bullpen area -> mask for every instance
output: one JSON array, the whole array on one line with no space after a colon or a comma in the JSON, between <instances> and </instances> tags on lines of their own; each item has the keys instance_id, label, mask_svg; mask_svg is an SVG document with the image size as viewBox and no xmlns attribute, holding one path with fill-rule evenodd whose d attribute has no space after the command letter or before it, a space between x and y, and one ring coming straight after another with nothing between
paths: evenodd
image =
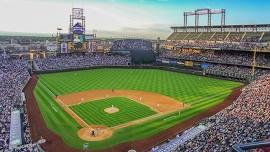
<instances>
[{"instance_id":1,"label":"bullpen area","mask_svg":"<svg viewBox=\"0 0 270 152\"><path fill-rule=\"evenodd\" d=\"M216 79L205 77L173 72L154 69L136 69L105 68L98 69L47 74L42 74L38 75L39 79L34 90L34 96L47 127L61 138L68 147L75 149L106 150L120 144L134 142L145 139L163 132L181 122L186 121L207 111L223 102L231 93L233 89L238 87L243 84L236 82Z\"/></svg>"}]
</instances>

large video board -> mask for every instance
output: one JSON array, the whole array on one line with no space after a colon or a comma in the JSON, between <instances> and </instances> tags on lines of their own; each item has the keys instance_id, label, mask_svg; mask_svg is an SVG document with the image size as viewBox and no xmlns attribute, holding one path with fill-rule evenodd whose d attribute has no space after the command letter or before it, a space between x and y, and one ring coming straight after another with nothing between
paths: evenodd
<instances>
[{"instance_id":1,"label":"large video board","mask_svg":"<svg viewBox=\"0 0 270 152\"><path fill-rule=\"evenodd\" d=\"M73 41L75 43L83 43L84 41L84 35L82 35L74 34Z\"/></svg>"}]
</instances>

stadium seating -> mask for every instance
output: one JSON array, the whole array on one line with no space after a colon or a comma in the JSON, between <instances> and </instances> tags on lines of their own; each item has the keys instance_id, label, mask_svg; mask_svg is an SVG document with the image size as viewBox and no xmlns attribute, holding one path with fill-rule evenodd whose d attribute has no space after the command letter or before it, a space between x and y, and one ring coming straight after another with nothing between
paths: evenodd
<instances>
[{"instance_id":1,"label":"stadium seating","mask_svg":"<svg viewBox=\"0 0 270 152\"><path fill-rule=\"evenodd\" d=\"M10 129L11 115L11 111L17 109L22 112L21 119L22 123L21 127L23 133L22 135L22 139L24 146L18 147L13 151L38 151L37 145L32 143L30 131L25 103L25 101L22 95L22 91L30 76L27 70L27 60L20 60L8 58L4 58L1 54L0 56L0 109L1 113L0 114L0 151L9 151L9 141Z\"/></svg>"},{"instance_id":2,"label":"stadium seating","mask_svg":"<svg viewBox=\"0 0 270 152\"><path fill-rule=\"evenodd\" d=\"M242 42L259 42L261 37L263 33L264 32L246 32L242 40Z\"/></svg>"},{"instance_id":3,"label":"stadium seating","mask_svg":"<svg viewBox=\"0 0 270 152\"><path fill-rule=\"evenodd\" d=\"M163 145L158 146L153 148L152 151L153 152L162 152L175 151L178 147L178 146L183 144L187 141L192 139L202 132L206 130L207 128L207 127L203 125L199 125L199 126L194 127L187 130L182 134L181 135L177 135L175 139L168 140L168 142L163 144Z\"/></svg>"},{"instance_id":4,"label":"stadium seating","mask_svg":"<svg viewBox=\"0 0 270 152\"><path fill-rule=\"evenodd\" d=\"M215 32L201 32L203 33L199 36L198 40L203 41L209 41L212 37L213 35L214 37Z\"/></svg>"},{"instance_id":5,"label":"stadium seating","mask_svg":"<svg viewBox=\"0 0 270 152\"><path fill-rule=\"evenodd\" d=\"M193 139L179 146L177 150L182 152L185 151L232 151L232 147L234 144L241 143L243 144L252 142L269 140L270 132L270 110L269 112L270 104L270 75L264 75L259 78L243 88L240 97L230 106L224 110L210 118L201 122L209 125L207 130L201 133Z\"/></svg>"},{"instance_id":6,"label":"stadium seating","mask_svg":"<svg viewBox=\"0 0 270 152\"><path fill-rule=\"evenodd\" d=\"M190 32L185 39L186 40L197 40L201 33L194 32Z\"/></svg>"},{"instance_id":7,"label":"stadium seating","mask_svg":"<svg viewBox=\"0 0 270 152\"><path fill-rule=\"evenodd\" d=\"M218 41L237 42L253 42L251 43L258 42L264 42L269 41L270 37L268 32L174 32L166 39L169 40L187 40L210 41L214 41L214 42Z\"/></svg>"},{"instance_id":8,"label":"stadium seating","mask_svg":"<svg viewBox=\"0 0 270 152\"><path fill-rule=\"evenodd\" d=\"M185 39L189 34L189 32L175 32L171 34L168 38L168 40L185 40Z\"/></svg>"},{"instance_id":9,"label":"stadium seating","mask_svg":"<svg viewBox=\"0 0 270 152\"><path fill-rule=\"evenodd\" d=\"M176 39L176 35L179 33L175 32L171 34L168 38L168 40L175 40Z\"/></svg>"},{"instance_id":10,"label":"stadium seating","mask_svg":"<svg viewBox=\"0 0 270 152\"><path fill-rule=\"evenodd\" d=\"M79 54L70 54L66 55L56 56L51 56L44 59L35 59L34 62L37 68L36 70L59 70L75 68L79 68L95 66L114 66L118 65L119 66L123 65L127 66L130 62L130 60L131 60L129 56L111 55L101 54L87 54L83 55Z\"/></svg>"},{"instance_id":11,"label":"stadium seating","mask_svg":"<svg viewBox=\"0 0 270 152\"><path fill-rule=\"evenodd\" d=\"M172 51L166 51L162 52L159 57L162 58L174 58L180 60L185 60L203 63L207 62L208 63L217 63L215 64L209 64L212 65L207 68L207 73L212 74L214 73L217 74L220 72L225 73L231 73L239 75L246 77L246 78L251 76L252 72L251 67L253 63L253 54L249 52L229 51L224 50L224 51L219 50L215 51L205 50L206 51L190 50L176 50ZM265 74L270 73L270 69L266 67L270 67L270 57L268 53L258 53L256 57L256 66L259 68L256 68L255 72L256 76L259 76Z\"/></svg>"},{"instance_id":12,"label":"stadium seating","mask_svg":"<svg viewBox=\"0 0 270 152\"><path fill-rule=\"evenodd\" d=\"M270 32L264 32L264 34L261 40L261 42L269 42L270 40Z\"/></svg>"},{"instance_id":13,"label":"stadium seating","mask_svg":"<svg viewBox=\"0 0 270 152\"><path fill-rule=\"evenodd\" d=\"M211 37L210 41L224 41L227 36L229 33L227 32L216 32L212 38Z\"/></svg>"},{"instance_id":14,"label":"stadium seating","mask_svg":"<svg viewBox=\"0 0 270 152\"><path fill-rule=\"evenodd\" d=\"M244 32L230 32L228 36L226 37L224 41L233 42L240 42L241 41L244 34Z\"/></svg>"},{"instance_id":15,"label":"stadium seating","mask_svg":"<svg viewBox=\"0 0 270 152\"><path fill-rule=\"evenodd\" d=\"M151 41L140 39L124 39L122 40L118 40L114 41L112 47L112 51L121 51L138 50L152 50L152 45Z\"/></svg>"}]
</instances>

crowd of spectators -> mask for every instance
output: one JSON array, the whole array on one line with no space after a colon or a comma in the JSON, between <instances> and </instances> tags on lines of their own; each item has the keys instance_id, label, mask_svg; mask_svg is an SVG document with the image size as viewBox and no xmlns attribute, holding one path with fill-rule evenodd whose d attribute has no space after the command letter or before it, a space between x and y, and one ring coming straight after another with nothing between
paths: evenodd
<instances>
[{"instance_id":1,"label":"crowd of spectators","mask_svg":"<svg viewBox=\"0 0 270 152\"><path fill-rule=\"evenodd\" d=\"M0 112L0 151L9 151L9 137L10 133L11 111L14 110L19 110L23 113L21 118L22 122L21 127L22 125L22 140L23 144L28 144L28 146L18 150L20 151L35 151L36 147L31 145L32 141L31 142L30 132L25 102L22 98L22 91L28 80L29 80L30 76L27 70L27 60L19 60L15 59L7 58L0 54Z\"/></svg>"},{"instance_id":2,"label":"crowd of spectators","mask_svg":"<svg viewBox=\"0 0 270 152\"><path fill-rule=\"evenodd\" d=\"M218 72L224 72L221 74L231 74L238 77L244 78L248 78L252 75L253 57L253 53L247 52L222 51L221 50L217 51L205 51L200 51L194 50L184 49L182 50L164 51L160 54L160 58L172 58L180 60L185 60L183 61L190 60L196 62L204 63L208 63L209 65L207 68L206 73L211 74L215 73L218 74ZM270 55L267 53L257 53L256 56L256 63L255 76L259 76L265 74L269 74L270 72L269 68L270 66Z\"/></svg>"},{"instance_id":3,"label":"crowd of spectators","mask_svg":"<svg viewBox=\"0 0 270 152\"><path fill-rule=\"evenodd\" d=\"M112 66L116 65L121 66L128 65L130 62L130 56L112 55L102 54L104 53L101 54L69 54L57 56L50 56L46 58L42 59L36 59L34 60L36 65L37 65L38 70L57 70L75 68L80 68L94 66L105 66L107 65Z\"/></svg>"},{"instance_id":4,"label":"crowd of spectators","mask_svg":"<svg viewBox=\"0 0 270 152\"><path fill-rule=\"evenodd\" d=\"M184 60L189 60L205 62L210 62L219 63L230 64L239 65L252 66L253 62L253 54L249 52L244 52L224 51L196 51L188 50L183 49L183 50L168 51L164 51L160 56L160 57L171 58L176 58ZM256 65L258 66L262 66L269 67L270 65L270 55L266 53L257 53L256 56Z\"/></svg>"},{"instance_id":5,"label":"crowd of spectators","mask_svg":"<svg viewBox=\"0 0 270 152\"><path fill-rule=\"evenodd\" d=\"M270 140L270 75L265 75L260 77L242 89L242 93L234 103L230 106L212 117L202 122L206 124L209 124L209 128L205 131L200 134L193 139L178 147L177 151L232 151L232 146L236 144L241 144L253 142Z\"/></svg>"},{"instance_id":6,"label":"crowd of spectators","mask_svg":"<svg viewBox=\"0 0 270 152\"><path fill-rule=\"evenodd\" d=\"M208 74L225 75L237 78L241 78L250 79L252 75L252 68L248 67L244 67L233 65L215 64L207 64L209 65L207 69L206 68L206 73ZM264 69L255 68L254 74L256 77L267 74L270 74L270 70Z\"/></svg>"},{"instance_id":7,"label":"crowd of spectators","mask_svg":"<svg viewBox=\"0 0 270 152\"><path fill-rule=\"evenodd\" d=\"M182 133L177 134L175 138L173 139L168 139L164 144L156 146L151 149L152 152L170 152L175 150L179 147L178 146L186 142L187 141L192 139L198 135L198 134L207 129L207 127L203 125L199 125L191 128L187 130Z\"/></svg>"},{"instance_id":8,"label":"crowd of spectators","mask_svg":"<svg viewBox=\"0 0 270 152\"><path fill-rule=\"evenodd\" d=\"M112 46L112 50L118 51L125 50L123 51L128 50L152 50L152 42L147 40L139 39L125 39L123 40L118 40L114 41Z\"/></svg>"},{"instance_id":9,"label":"crowd of spectators","mask_svg":"<svg viewBox=\"0 0 270 152\"><path fill-rule=\"evenodd\" d=\"M265 42L265 38L267 38L268 32L173 32L168 38L168 40L182 40L189 41L187 40L206 41L214 42L239 43L243 43L241 42L248 43L256 43Z\"/></svg>"},{"instance_id":10,"label":"crowd of spectators","mask_svg":"<svg viewBox=\"0 0 270 152\"><path fill-rule=\"evenodd\" d=\"M169 147L171 151L187 152L200 151L214 151L232 151L232 146L238 144L245 144L254 142L269 141L270 137L270 75L264 75L243 88L241 93L239 97L230 106L213 116L200 122L197 126L206 126L206 129L187 141L182 139L179 135L165 143L157 147L159 148L154 147L154 151L163 151Z\"/></svg>"},{"instance_id":11,"label":"crowd of spectators","mask_svg":"<svg viewBox=\"0 0 270 152\"><path fill-rule=\"evenodd\" d=\"M253 50L255 49L260 50L264 50L268 47L267 46L253 42L220 42L202 41L198 41L200 40L194 41L189 41L184 40L180 41L167 41L162 45L167 45L174 46L177 48L193 48L208 49L227 50Z\"/></svg>"}]
</instances>

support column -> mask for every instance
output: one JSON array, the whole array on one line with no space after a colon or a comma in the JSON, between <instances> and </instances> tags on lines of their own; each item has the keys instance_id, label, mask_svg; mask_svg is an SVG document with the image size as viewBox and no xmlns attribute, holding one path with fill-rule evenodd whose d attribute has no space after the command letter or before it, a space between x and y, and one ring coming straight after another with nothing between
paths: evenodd
<instances>
[{"instance_id":1,"label":"support column","mask_svg":"<svg viewBox=\"0 0 270 152\"><path fill-rule=\"evenodd\" d=\"M208 10L208 25L207 32L211 32L211 19L212 15L210 10Z\"/></svg>"}]
</instances>

